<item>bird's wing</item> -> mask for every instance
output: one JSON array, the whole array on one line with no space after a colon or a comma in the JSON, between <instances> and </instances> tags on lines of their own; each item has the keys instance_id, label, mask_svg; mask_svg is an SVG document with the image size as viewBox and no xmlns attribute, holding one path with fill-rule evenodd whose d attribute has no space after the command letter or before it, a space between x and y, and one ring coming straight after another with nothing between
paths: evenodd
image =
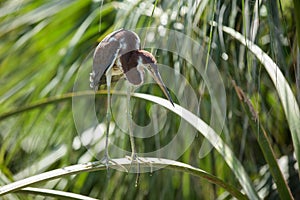
<instances>
[{"instance_id":1,"label":"bird's wing","mask_svg":"<svg viewBox=\"0 0 300 200\"><path fill-rule=\"evenodd\" d=\"M108 69L114 65L116 59L117 59L120 48L120 44L119 41L114 40L106 41L108 40L103 40L97 47L94 53L93 60L93 69L91 74L90 75L90 87L94 89L95 91L96 89L97 91L100 80L103 75L107 70Z\"/></svg>"},{"instance_id":2,"label":"bird's wing","mask_svg":"<svg viewBox=\"0 0 300 200\"><path fill-rule=\"evenodd\" d=\"M116 34L121 33L125 31L126 31L126 30L122 28L123 29L121 29L114 31L106 36L102 41L103 42L107 42L111 39L110 38L115 36Z\"/></svg>"}]
</instances>

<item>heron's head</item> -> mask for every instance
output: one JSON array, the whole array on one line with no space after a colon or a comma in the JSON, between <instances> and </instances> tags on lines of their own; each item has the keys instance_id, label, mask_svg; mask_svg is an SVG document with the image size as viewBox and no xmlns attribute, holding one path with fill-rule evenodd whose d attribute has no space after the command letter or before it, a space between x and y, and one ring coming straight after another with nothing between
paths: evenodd
<instances>
[{"instance_id":1,"label":"heron's head","mask_svg":"<svg viewBox=\"0 0 300 200\"><path fill-rule=\"evenodd\" d=\"M169 92L161 78L159 71L158 72L157 62L154 56L150 53L146 51L142 50L138 50L139 56L139 62L141 62L140 66L141 65L148 70L155 81L159 86L163 92L165 96L166 96L173 106L174 106L174 104ZM140 73L142 73L141 71Z\"/></svg>"}]
</instances>

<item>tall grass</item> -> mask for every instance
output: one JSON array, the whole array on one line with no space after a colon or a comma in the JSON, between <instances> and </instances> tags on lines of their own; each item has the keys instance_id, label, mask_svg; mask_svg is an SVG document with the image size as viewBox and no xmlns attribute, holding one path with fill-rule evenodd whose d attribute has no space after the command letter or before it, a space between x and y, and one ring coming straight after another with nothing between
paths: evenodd
<instances>
[{"instance_id":1,"label":"tall grass","mask_svg":"<svg viewBox=\"0 0 300 200\"><path fill-rule=\"evenodd\" d=\"M298 3L275 1L270 2L258 1L196 1L97 1L45 1L39 0L9 1L0 2L0 172L0 194L2 199L33 199L38 195L61 198L148 199L166 198L179 199L227 199L234 197L239 199L280 198L291 199L299 194L299 149L300 143L299 134L299 58L299 21L297 15ZM185 135L197 130L197 135L191 145L177 161L153 159L153 167L168 166L156 171L141 174L136 188L136 175L112 169L106 170L86 148L87 147L97 152L97 158L102 156L104 137L88 141L84 145L80 142L72 110L72 100L75 96L84 98L93 95L93 91L89 90L74 93L73 89L77 76L82 68L89 72L91 55L98 42L114 29L122 28L133 29L151 27L160 31L165 28L184 34L206 49L199 65L204 68L212 59L216 65L224 84L226 93L226 113L225 124L222 130L215 130L209 123L214 103L202 74L195 70L190 61L174 53L152 47L147 49L153 53L160 64L169 66L185 78L195 93L199 103L199 108L182 112L185 108L178 107L173 108L166 102L155 96L163 96L158 87L153 85L141 87L132 97L133 119L137 125L146 125L156 118L152 102L158 103L160 109L164 106L170 109L160 112L165 122L158 136L148 139L135 139L140 152L152 151L168 143L176 134L179 129L182 118L190 124L186 129ZM100 128L105 126L106 98L106 88L101 88L96 97L96 107ZM124 149L130 150L129 138L115 125L109 139ZM204 139L212 143L213 148L207 155L199 157ZM120 157L115 161L129 167L129 159ZM116 107L114 115L123 111L123 107ZM94 122L89 121L90 116L86 116L85 127ZM149 168L148 162L140 162L141 167ZM176 94L171 93L177 103ZM121 98L124 94L114 93ZM147 42L141 40L142 46ZM184 50L185 46L179 46Z\"/></svg>"}]
</instances>

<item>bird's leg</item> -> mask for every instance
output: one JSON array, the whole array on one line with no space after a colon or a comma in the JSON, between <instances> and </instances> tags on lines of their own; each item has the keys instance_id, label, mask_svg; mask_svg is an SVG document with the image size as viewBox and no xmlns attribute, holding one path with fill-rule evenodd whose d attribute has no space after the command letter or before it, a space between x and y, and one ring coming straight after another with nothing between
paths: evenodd
<instances>
[{"instance_id":1,"label":"bird's leg","mask_svg":"<svg viewBox=\"0 0 300 200\"><path fill-rule=\"evenodd\" d=\"M132 154L131 152L131 157L132 161L135 160L136 160L137 156L135 150L135 145L134 140L132 127L131 120L132 117L130 107L130 102L131 88L129 85L127 88L127 120L128 128L130 139Z\"/></svg>"},{"instance_id":2,"label":"bird's leg","mask_svg":"<svg viewBox=\"0 0 300 200\"><path fill-rule=\"evenodd\" d=\"M131 166L133 162L137 162L137 175L135 183L136 188L137 186L139 181L140 173L140 166L138 158L135 147L133 132L132 128L131 119L132 117L130 108L130 104L131 88L129 85L127 88L127 117L128 129L130 138L131 148L132 151L130 159L131 159L131 163L128 171L130 171Z\"/></svg>"},{"instance_id":3,"label":"bird's leg","mask_svg":"<svg viewBox=\"0 0 300 200\"><path fill-rule=\"evenodd\" d=\"M109 130L111 117L110 106L110 94L111 80L112 74L111 69L108 69L106 73L107 91L107 108L106 117L107 123L106 132L105 149L105 154L103 159L101 160L104 161L107 168L108 169L109 160L110 160L108 153L108 144Z\"/></svg>"},{"instance_id":4,"label":"bird's leg","mask_svg":"<svg viewBox=\"0 0 300 200\"><path fill-rule=\"evenodd\" d=\"M130 171L133 162L137 162L137 175L135 183L136 188L138 185L139 180L140 176L140 162L148 164L152 172L152 164L147 162L147 161L140 159L137 154L135 146L133 133L131 120L132 118L130 107L131 88L131 87L129 85L127 88L127 121L129 134L130 138L131 148L132 152L130 157L128 156L131 161L131 163L128 171Z\"/></svg>"},{"instance_id":5,"label":"bird's leg","mask_svg":"<svg viewBox=\"0 0 300 200\"><path fill-rule=\"evenodd\" d=\"M107 123L106 132L105 149L105 153L104 158L100 161L103 163L105 163L107 170L110 162L111 162L119 166L125 170L126 171L128 170L123 166L117 163L111 159L110 158L108 152L108 144L109 130L111 118L111 102L110 93L111 83L112 73L112 69L108 69L106 73L107 89L107 108L106 117Z\"/></svg>"}]
</instances>

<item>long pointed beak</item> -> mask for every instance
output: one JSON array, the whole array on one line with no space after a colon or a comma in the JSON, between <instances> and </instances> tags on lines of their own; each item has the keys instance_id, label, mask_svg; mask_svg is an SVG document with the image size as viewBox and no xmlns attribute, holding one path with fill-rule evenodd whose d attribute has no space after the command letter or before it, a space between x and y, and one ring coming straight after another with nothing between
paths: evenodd
<instances>
[{"instance_id":1,"label":"long pointed beak","mask_svg":"<svg viewBox=\"0 0 300 200\"><path fill-rule=\"evenodd\" d=\"M173 106L174 108L174 104L169 92L162 80L160 75L158 71L156 70L150 70L151 72L151 74L153 78L159 86L163 92L164 94L168 99Z\"/></svg>"}]
</instances>

